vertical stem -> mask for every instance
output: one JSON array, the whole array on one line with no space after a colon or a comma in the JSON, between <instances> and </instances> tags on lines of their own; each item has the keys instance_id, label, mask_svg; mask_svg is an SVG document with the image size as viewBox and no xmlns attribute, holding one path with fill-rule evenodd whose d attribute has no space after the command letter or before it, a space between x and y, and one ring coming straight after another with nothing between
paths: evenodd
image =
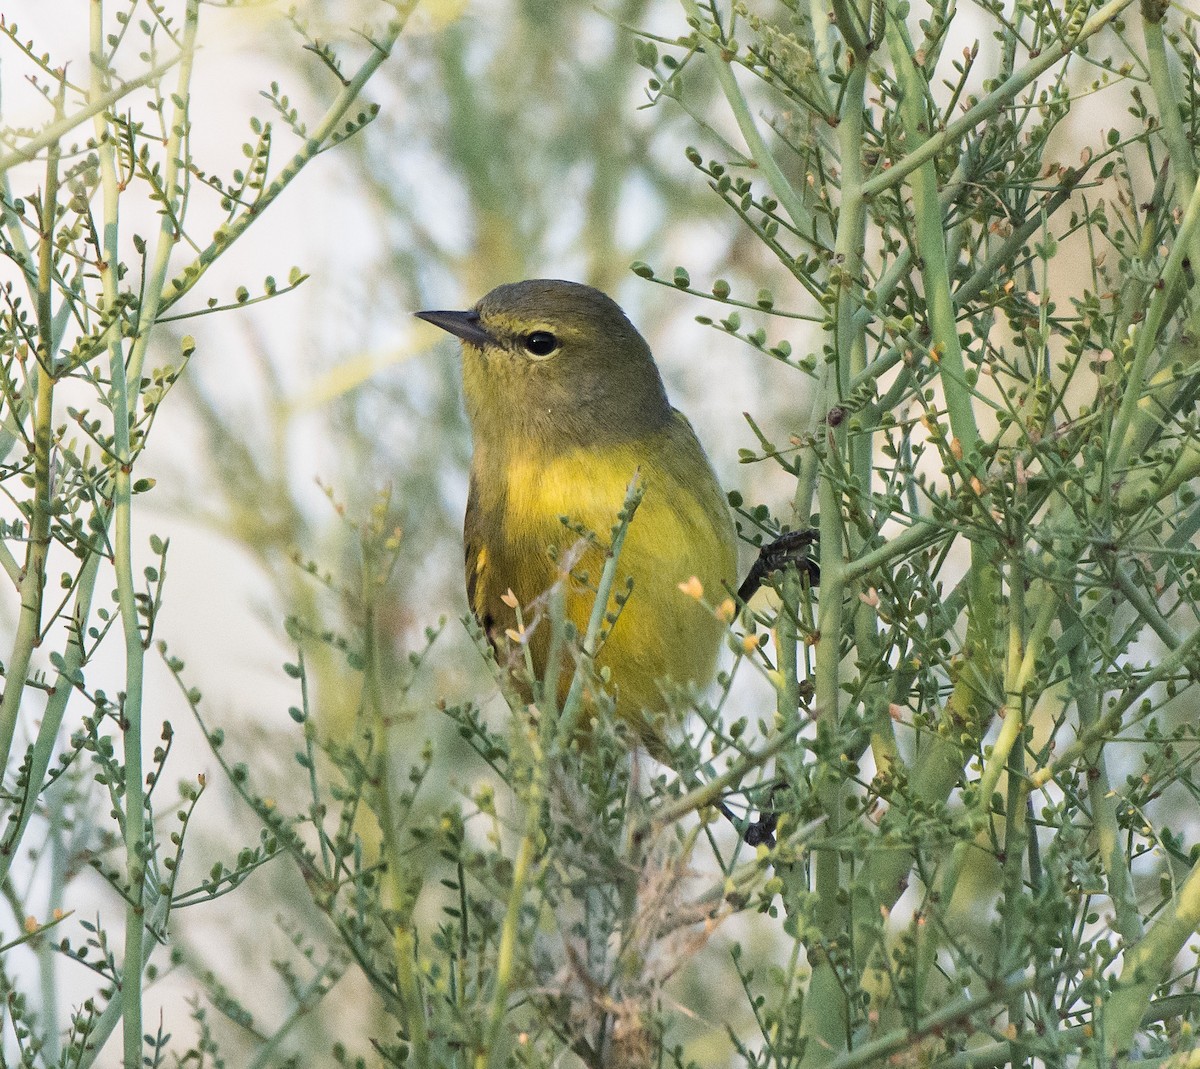
<instances>
[{"instance_id":1,"label":"vertical stem","mask_svg":"<svg viewBox=\"0 0 1200 1069\"><path fill-rule=\"evenodd\" d=\"M1021 965L1026 932L1025 915L1019 904L1023 896L1023 860L1028 831L1025 821L1026 813L1027 780L1024 774L1024 748L1027 702L1021 679L1021 668L1027 653L1036 659L1036 647L1026 632L1025 593L1025 573L1022 554L1019 549L1012 557L1008 580L1009 602L1008 614L1009 634L1006 679L1005 717L1002 732L1011 736L1006 757L1007 782L1002 871L1002 898L1004 906L1002 935L1005 945L1003 967L1007 970ZM1008 1005L1009 1029L1013 1039L1012 1053L1015 1062L1021 1059L1020 1043L1024 1022L1024 992L1013 992ZM978 800L980 812L991 818L991 793L981 791ZM993 750L991 761L995 766L1004 758ZM1045 590L1044 602L1053 606L1056 600Z\"/></svg>"},{"instance_id":2,"label":"vertical stem","mask_svg":"<svg viewBox=\"0 0 1200 1069\"><path fill-rule=\"evenodd\" d=\"M33 369L36 385L33 413L34 475L25 558L20 585L21 607L11 652L7 661L3 698L0 702L0 782L8 766L33 650L40 643L42 604L51 527L51 473L53 397L55 382L53 371L53 322L52 303L54 224L57 209L59 149L55 144L48 152L45 189L42 196L35 303L37 316L38 342Z\"/></svg>"},{"instance_id":3,"label":"vertical stem","mask_svg":"<svg viewBox=\"0 0 1200 1069\"><path fill-rule=\"evenodd\" d=\"M835 247L836 268L831 280L837 291L835 334L836 361L823 367L820 400L827 458L818 485L821 579L814 687L819 753L829 755L835 751L840 721L841 648L846 584L844 566L847 554L842 525L843 495L831 472L840 469L849 452L845 422L828 420L828 414L836 408L851 377L865 366L865 334L855 315L860 305L862 256L866 223L862 168L863 104L869 60L865 52L850 53L838 129L842 175L841 198ZM832 963L822 955L815 963L802 1029L807 1042L803 1066L819 1065L844 1047L848 1014L844 990ZM814 919L824 941L832 944L849 925L841 889L841 860L836 848L817 851L813 861L816 904ZM840 770L828 769L819 774L818 791L829 837L836 839L841 824L843 786ZM870 442L864 438L851 459L852 479L863 471L863 458L869 473Z\"/></svg>"},{"instance_id":4,"label":"vertical stem","mask_svg":"<svg viewBox=\"0 0 1200 1069\"><path fill-rule=\"evenodd\" d=\"M120 707L124 759L125 849L128 880L123 969L120 994L123 1026L123 1062L125 1069L140 1069L142 1062L142 973L144 962L144 892L146 865L146 834L142 762L142 695L144 651L138 620L133 576L131 499L130 404L125 361L119 327L113 325L107 335L111 387L110 402L113 419L114 476L112 490L114 530L113 547L117 597L125 649L125 688ZM114 149L107 114L101 112L94 119L103 197L101 278L105 311L114 308L118 302L119 230L119 189ZM104 54L105 42L102 0L92 0L90 26L90 91L94 99L104 94L108 67Z\"/></svg>"},{"instance_id":5,"label":"vertical stem","mask_svg":"<svg viewBox=\"0 0 1200 1069\"><path fill-rule=\"evenodd\" d=\"M376 608L381 580L375 568L374 554L364 541L362 596L365 614L366 645L365 694L377 755L373 776L377 792L376 809L380 827L389 907L396 916L393 938L395 966L411 1051L412 1064L419 1069L431 1067L424 1003L416 965L417 943L412 918L412 905L408 900L403 874L405 870L392 791L393 776L389 726L386 714L380 670L379 631Z\"/></svg>"},{"instance_id":6,"label":"vertical stem","mask_svg":"<svg viewBox=\"0 0 1200 1069\"><path fill-rule=\"evenodd\" d=\"M190 81L192 74L199 15L199 0L187 0L177 84L171 98L174 105L165 152L162 186L167 203L160 211L160 228L152 264L148 273L131 348L129 364L129 380L136 382L140 379L149 340L160 306L171 254L180 240L180 229L186 209L186 200L180 181L180 173L189 155L184 141L190 130Z\"/></svg>"},{"instance_id":7,"label":"vertical stem","mask_svg":"<svg viewBox=\"0 0 1200 1069\"><path fill-rule=\"evenodd\" d=\"M640 473L635 471L629 483L616 525L613 529L589 618L587 629L581 640L582 655L576 667L567 696L564 700L556 733L563 746L568 746L576 731L584 706L584 689L587 672L594 660L606 614L612 610L610 600L616 578L618 562L629 527L646 491Z\"/></svg>"},{"instance_id":8,"label":"vertical stem","mask_svg":"<svg viewBox=\"0 0 1200 1069\"><path fill-rule=\"evenodd\" d=\"M34 813L36 798L45 782L46 775L57 750L57 741L68 701L73 692L76 676L84 663L83 639L90 613L91 600L102 559L98 553L93 553L83 567L69 626L63 665L56 677L42 714L41 722L31 755L29 769L25 777L25 789L18 808L5 832L0 850L0 881L6 880L16 855L17 845L22 839Z\"/></svg>"},{"instance_id":9,"label":"vertical stem","mask_svg":"<svg viewBox=\"0 0 1200 1069\"><path fill-rule=\"evenodd\" d=\"M950 425L966 474L984 476L979 434L958 335L945 242L944 218L938 199L936 167L930 158L912 171L911 183L921 272L931 334L930 350L936 354ZM991 717L985 702L995 673L994 640L999 580L993 547L983 539L972 541L965 643L961 668L944 715L977 736ZM913 47L902 22L889 17L885 33L901 89L900 112L908 155L916 154L928 141L929 125L926 104L930 90L914 58ZM986 495L985 488L977 483L977 492ZM979 507L987 505L983 495Z\"/></svg>"},{"instance_id":10,"label":"vertical stem","mask_svg":"<svg viewBox=\"0 0 1200 1069\"><path fill-rule=\"evenodd\" d=\"M797 618L801 594L801 585L799 573L794 567L789 567L783 575L781 587L783 598L776 625L777 663L780 679L776 689L777 710L780 721L784 724L792 723L799 707L799 676Z\"/></svg>"},{"instance_id":11,"label":"vertical stem","mask_svg":"<svg viewBox=\"0 0 1200 1069\"><path fill-rule=\"evenodd\" d=\"M1116 809L1116 799L1112 791L1103 741L1099 740L1086 750L1084 763L1089 800L1092 810L1093 836L1114 910L1113 927L1128 947L1143 935L1143 928L1128 858L1122 843ZM1082 731L1095 731L1101 718L1100 701L1093 670L1096 661L1090 640L1084 637L1068 649L1068 660L1075 683L1075 701ZM1073 612L1063 614L1063 628L1077 625L1086 637L1086 632Z\"/></svg>"},{"instance_id":12,"label":"vertical stem","mask_svg":"<svg viewBox=\"0 0 1200 1069\"><path fill-rule=\"evenodd\" d=\"M49 792L46 801L46 816L49 827L46 848L50 861L46 917L54 917L64 909L69 866L71 862L64 832L69 819L66 802L67 784L59 783L56 789ZM61 1037L54 1023L59 1020L60 978L56 967L60 950L48 940L41 940L38 947L42 1004L41 1009L42 1019L49 1025L43 1031L46 1065L59 1064Z\"/></svg>"},{"instance_id":13,"label":"vertical stem","mask_svg":"<svg viewBox=\"0 0 1200 1069\"><path fill-rule=\"evenodd\" d=\"M1177 207L1184 208L1187 191L1194 187L1198 178L1195 158L1178 108L1181 92L1172 73L1163 30L1166 12L1165 4L1159 18L1152 17L1150 4L1142 4L1143 35L1147 51L1147 69L1157 105L1156 114L1176 178ZM1197 260L1198 249L1194 246L1191 253L1193 261Z\"/></svg>"},{"instance_id":14,"label":"vertical stem","mask_svg":"<svg viewBox=\"0 0 1200 1069\"><path fill-rule=\"evenodd\" d=\"M866 327L870 318L863 296L864 266L863 261L867 224L867 207L863 192L865 177L862 148L865 138L865 97L871 51L860 43L847 73L838 126L839 160L841 167L841 192L835 248L837 298L835 346L837 354L838 402L851 393L851 384L864 374L867 363ZM852 416L858 424L854 434L846 434L841 454L847 456L850 474L851 510L869 511L875 436L877 421L873 406L864 406ZM875 609L865 601L856 603L849 622L861 672L869 674L882 658L878 637L878 619ZM864 698L873 735L873 744L885 762L899 758L883 691L879 688L869 688ZM847 41L860 41L855 13L838 4L834 10ZM850 524L845 557L851 561L861 555L864 540ZM825 399L827 414L836 400L830 393ZM872 516L872 523L878 530L879 520Z\"/></svg>"},{"instance_id":15,"label":"vertical stem","mask_svg":"<svg viewBox=\"0 0 1200 1069\"><path fill-rule=\"evenodd\" d=\"M953 434L959 439L967 465L976 463L975 452L980 440L975 420L972 395L966 387L965 369L959 341L946 252L944 218L938 196L936 167L931 159L912 171L911 182L918 248L929 324L932 335L930 349L936 352L942 373L940 377ZM901 90L900 111L907 154L914 154L928 140L929 122L927 113L928 87L915 62L912 44L902 23L895 17L887 19L887 40Z\"/></svg>"},{"instance_id":16,"label":"vertical stem","mask_svg":"<svg viewBox=\"0 0 1200 1069\"><path fill-rule=\"evenodd\" d=\"M1025 775L1025 728L1027 716L1025 689L1018 681L1026 643L1024 595L1025 576L1018 559L1014 560L1009 585L1009 618L1008 681L1003 731L1013 735L1007 757L1008 786L1004 811L1003 899L1008 908L1004 912L1003 934L1004 944L1003 968L1017 968L1021 965L1026 935L1025 913L1019 905L1026 892L1022 881L1028 829L1025 821L1028 781ZM1021 1060L1020 1038L1025 1024L1025 991L1014 991L1008 1002L1008 1025L1013 1037L1013 1062ZM991 795L979 793L979 808L988 813L991 806ZM992 752L992 761L997 761L997 754ZM1049 594L1045 601L1055 602Z\"/></svg>"},{"instance_id":17,"label":"vertical stem","mask_svg":"<svg viewBox=\"0 0 1200 1069\"><path fill-rule=\"evenodd\" d=\"M821 582L815 664L814 697L819 754L830 754L834 748L839 716L841 643L844 591L844 552L841 517L841 493L829 477L823 477L818 486ZM813 969L801 1030L806 1042L803 1069L826 1062L845 1045L847 1010L844 990L831 961L820 947L812 946L809 951ZM813 862L816 903L813 919L825 943L832 942L842 926L842 911L839 901L841 866L837 848L830 846L815 853ZM826 820L828 838L836 840L841 820L842 779L839 769L822 768L818 775L817 791ZM828 431L828 448L835 451L841 444L836 431Z\"/></svg>"},{"instance_id":18,"label":"vertical stem","mask_svg":"<svg viewBox=\"0 0 1200 1069\"><path fill-rule=\"evenodd\" d=\"M1024 746L1014 746L1009 755L1006 800L1003 875L1003 896L1006 907L1003 925L1003 936L1007 952L1003 960L1005 967L1020 968L1027 933L1026 915L1020 902L1025 895L1023 883L1023 860L1029 833L1026 821L1027 780L1024 774ZM1013 1038L1012 1055L1014 1064L1020 1063L1025 1019L1025 991L1014 991L1010 997L1008 1008L1009 1028ZM1009 708L1008 716L1019 719L1024 726L1026 712L1023 699L1019 699L1020 705Z\"/></svg>"},{"instance_id":19,"label":"vertical stem","mask_svg":"<svg viewBox=\"0 0 1200 1069\"><path fill-rule=\"evenodd\" d=\"M535 848L539 805L536 793L526 801L527 808L527 825L514 863L513 878L497 955L495 986L493 992L486 1042L475 1056L474 1069L500 1069L505 1063L503 1046L499 1041L507 1006L507 996L511 985L520 930L520 912Z\"/></svg>"}]
</instances>

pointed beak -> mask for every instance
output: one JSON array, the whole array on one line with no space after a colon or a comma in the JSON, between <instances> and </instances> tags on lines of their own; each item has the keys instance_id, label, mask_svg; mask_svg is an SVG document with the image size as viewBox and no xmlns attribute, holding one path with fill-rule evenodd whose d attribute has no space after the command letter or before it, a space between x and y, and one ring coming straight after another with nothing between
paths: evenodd
<instances>
[{"instance_id":1,"label":"pointed beak","mask_svg":"<svg viewBox=\"0 0 1200 1069\"><path fill-rule=\"evenodd\" d=\"M433 311L416 311L415 316L432 324L452 334L466 343L479 348L498 345L497 340L482 327L478 313L474 311Z\"/></svg>"}]
</instances>

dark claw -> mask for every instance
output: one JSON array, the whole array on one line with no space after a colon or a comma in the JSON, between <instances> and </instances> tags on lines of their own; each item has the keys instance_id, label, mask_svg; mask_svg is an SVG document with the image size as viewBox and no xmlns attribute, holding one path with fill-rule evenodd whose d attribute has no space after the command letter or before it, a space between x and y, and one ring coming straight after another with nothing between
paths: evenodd
<instances>
[{"instance_id":1,"label":"dark claw","mask_svg":"<svg viewBox=\"0 0 1200 1069\"><path fill-rule=\"evenodd\" d=\"M778 821L777 813L769 812L764 812L755 823L747 827L743 835L744 840L749 846L754 847L760 844L772 846L776 843L774 834Z\"/></svg>"},{"instance_id":2,"label":"dark claw","mask_svg":"<svg viewBox=\"0 0 1200 1069\"><path fill-rule=\"evenodd\" d=\"M818 540L819 536L817 529L808 528L803 530L788 532L762 547L757 558L737 592L737 600L744 605L754 596L771 574L781 570L789 564L795 564L808 579L811 586L819 585L820 571L817 562L805 554L804 550Z\"/></svg>"},{"instance_id":3,"label":"dark claw","mask_svg":"<svg viewBox=\"0 0 1200 1069\"><path fill-rule=\"evenodd\" d=\"M759 819L750 824L738 818L724 802L717 802L717 808L736 828L747 845L755 847L761 844L773 846L775 842L774 834L778 821L778 815L768 810L763 812Z\"/></svg>"}]
</instances>

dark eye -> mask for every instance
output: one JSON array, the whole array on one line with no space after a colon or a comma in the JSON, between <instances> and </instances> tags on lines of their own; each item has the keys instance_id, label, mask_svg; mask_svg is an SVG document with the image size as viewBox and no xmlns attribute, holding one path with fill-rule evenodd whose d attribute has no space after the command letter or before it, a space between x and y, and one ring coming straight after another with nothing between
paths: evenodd
<instances>
[{"instance_id":1,"label":"dark eye","mask_svg":"<svg viewBox=\"0 0 1200 1069\"><path fill-rule=\"evenodd\" d=\"M533 331L524 337L524 345L528 352L536 356L548 356L558 347L558 340L555 335L547 331Z\"/></svg>"}]
</instances>

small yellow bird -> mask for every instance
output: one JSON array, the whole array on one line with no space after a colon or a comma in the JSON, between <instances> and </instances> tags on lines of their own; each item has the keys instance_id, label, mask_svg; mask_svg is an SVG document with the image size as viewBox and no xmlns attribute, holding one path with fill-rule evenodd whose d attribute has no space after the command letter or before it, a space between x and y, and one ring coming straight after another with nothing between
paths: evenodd
<instances>
[{"instance_id":1,"label":"small yellow bird","mask_svg":"<svg viewBox=\"0 0 1200 1069\"><path fill-rule=\"evenodd\" d=\"M559 564L581 540L573 525L597 535L575 564L567 586L566 613L581 635L586 632L610 534L635 472L644 486L644 498L628 528L613 590L623 594L627 577L633 580L632 592L595 659L598 667L608 666L617 711L653 753L661 749L647 717L666 710L662 683L707 685L712 679L724 627L695 597L694 576L710 601L721 601L736 581L736 540L723 492L688 420L669 404L651 350L614 301L591 287L560 280L531 280L497 287L468 311L424 311L416 315L462 339L464 392L475 441L464 530L466 586L470 607L498 650L518 626L512 596L521 607L533 666L540 679L545 670L551 637L541 598L559 578ZM559 701L564 700L571 672L560 673Z\"/></svg>"}]
</instances>

